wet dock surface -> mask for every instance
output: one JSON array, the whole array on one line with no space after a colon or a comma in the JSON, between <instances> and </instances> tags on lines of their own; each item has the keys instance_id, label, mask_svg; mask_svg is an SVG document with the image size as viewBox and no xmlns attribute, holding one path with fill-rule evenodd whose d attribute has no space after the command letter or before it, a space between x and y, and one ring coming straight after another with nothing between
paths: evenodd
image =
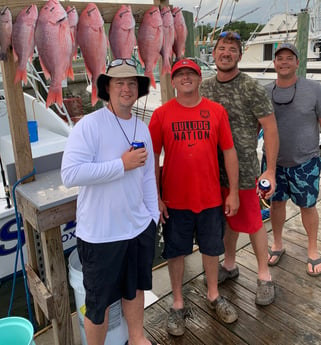
<instances>
[{"instance_id":1,"label":"wet dock surface","mask_svg":"<svg viewBox=\"0 0 321 345\"><path fill-rule=\"evenodd\" d=\"M206 288L203 282L204 273L202 272L184 284L184 296L187 304L192 310L192 317L186 319L186 330L184 335L180 337L174 337L167 334L166 329L166 320L172 301L172 293L166 295L145 310L145 329L147 336L161 344L179 345L250 344L275 344L279 345L290 344L321 344L321 277L311 277L306 273L307 249L307 237L301 223L301 216L295 211L286 222L283 234L285 253L277 266L271 268L272 277L276 285L276 294L275 303L265 307L254 305L257 275L256 259L251 245L247 244L237 252L237 261L240 271L239 277L232 281L227 281L220 285L220 294L226 297L235 307L239 314L239 319L235 323L227 325L219 321L214 312L206 306ZM268 231L269 243L272 244L272 232ZM321 237L319 232L319 248L321 247ZM320 210L320 200L317 206Z\"/></svg>"}]
</instances>

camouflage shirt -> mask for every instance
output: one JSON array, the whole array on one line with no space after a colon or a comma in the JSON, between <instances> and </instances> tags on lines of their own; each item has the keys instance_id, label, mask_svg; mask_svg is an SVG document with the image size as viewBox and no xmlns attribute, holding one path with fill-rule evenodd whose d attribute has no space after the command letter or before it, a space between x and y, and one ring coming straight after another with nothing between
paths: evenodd
<instances>
[{"instance_id":1,"label":"camouflage shirt","mask_svg":"<svg viewBox=\"0 0 321 345\"><path fill-rule=\"evenodd\" d=\"M257 149L258 119L273 113L273 107L265 89L255 80L244 73L240 72L235 78L227 82L220 82L214 77L203 80L200 90L202 96L206 97L223 105L228 113L231 128L235 147L236 148L239 161L239 185L240 189L246 189L255 188L255 178L259 176L260 171L256 148ZM224 168L223 155L220 155L220 163L221 185L227 187L228 185L228 179Z\"/></svg>"}]
</instances>

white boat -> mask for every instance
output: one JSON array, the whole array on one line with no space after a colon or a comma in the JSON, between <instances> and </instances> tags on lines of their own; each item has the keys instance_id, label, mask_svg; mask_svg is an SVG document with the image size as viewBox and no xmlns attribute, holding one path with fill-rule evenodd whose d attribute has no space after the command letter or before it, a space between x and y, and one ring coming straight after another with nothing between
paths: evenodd
<instances>
[{"instance_id":1,"label":"white boat","mask_svg":"<svg viewBox=\"0 0 321 345\"><path fill-rule=\"evenodd\" d=\"M17 245L17 230L14 207L11 202L6 197L6 193L4 185L8 185L12 186L16 181L15 164L6 103L5 97L2 84L2 79L0 79L0 153L2 166L3 168L2 173L5 179L4 184L1 174L0 198L0 282L14 273L14 267ZM30 143L34 166L37 173L45 172L49 170L60 168L61 159L65 144L71 129L71 125L60 118L54 111L49 108L47 109L44 102L29 95L24 92L24 97L27 119L32 121L36 120L38 125L38 141ZM74 234L75 230L75 222L71 222L61 227L61 233L64 250L72 248L76 243ZM17 270L21 269L20 260ZM25 248L24 251L26 260L27 260ZM25 243L23 236L22 242Z\"/></svg>"},{"instance_id":2,"label":"white boat","mask_svg":"<svg viewBox=\"0 0 321 345\"><path fill-rule=\"evenodd\" d=\"M276 74L274 70L273 60L275 50L280 43L287 42L292 43L296 45L297 39L297 32L298 14L281 13L273 16L267 23L260 32L254 33L245 45L242 59L239 63L240 70L245 72L254 78L259 80L264 85L276 79ZM306 78L321 81L321 0L313 0L308 10L310 20L307 49L307 55Z\"/></svg>"}]
</instances>

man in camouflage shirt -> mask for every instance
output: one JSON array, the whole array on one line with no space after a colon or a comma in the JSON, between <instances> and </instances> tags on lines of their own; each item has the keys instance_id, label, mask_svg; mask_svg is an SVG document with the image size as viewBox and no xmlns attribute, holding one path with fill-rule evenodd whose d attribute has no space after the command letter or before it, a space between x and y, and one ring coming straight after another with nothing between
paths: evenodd
<instances>
[{"instance_id":1,"label":"man in camouflage shirt","mask_svg":"<svg viewBox=\"0 0 321 345\"><path fill-rule=\"evenodd\" d=\"M219 283L236 277L240 274L235 261L237 239L240 232L248 233L258 262L258 271L257 288L255 302L260 305L268 305L274 301L275 291L268 265L268 244L266 231L262 219L259 198L257 194L257 182L262 179L268 179L271 184L271 190L266 194L265 199L270 198L274 192L276 185L275 179L276 161L279 145L277 126L271 102L264 88L247 75L239 71L238 64L242 56L241 38L238 33L226 31L220 34L215 46L213 53L217 69L217 76L203 80L200 91L203 96L220 103L227 109L235 147L237 151L239 162L239 189L240 207L237 214L232 217L226 217L226 231L224 236L225 254L224 262L219 268ZM264 138L267 157L267 169L260 177L259 163L257 155L257 136L261 126L264 131ZM228 193L228 185L222 161L220 165L223 197Z\"/></svg>"}]
</instances>

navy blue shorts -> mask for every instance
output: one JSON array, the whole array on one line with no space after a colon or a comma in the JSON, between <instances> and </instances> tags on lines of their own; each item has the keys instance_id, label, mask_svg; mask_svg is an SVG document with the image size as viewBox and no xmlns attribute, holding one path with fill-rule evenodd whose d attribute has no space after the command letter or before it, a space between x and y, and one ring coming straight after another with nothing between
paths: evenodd
<instances>
[{"instance_id":1,"label":"navy blue shorts","mask_svg":"<svg viewBox=\"0 0 321 345\"><path fill-rule=\"evenodd\" d=\"M136 290L150 290L152 287L152 270L155 246L156 225L153 220L144 232L132 239L107 243L89 243L77 238L77 247L80 260L82 264L83 276L83 281L86 294L85 300L86 310L86 316L95 324L103 324L106 308L121 298L131 300L136 297Z\"/></svg>"},{"instance_id":2,"label":"navy blue shorts","mask_svg":"<svg viewBox=\"0 0 321 345\"><path fill-rule=\"evenodd\" d=\"M316 205L319 192L320 170L321 163L319 157L315 157L307 162L297 166L288 168L277 166L276 173L276 182L277 184L275 192L272 197L272 201L284 201L291 199L295 205L305 208L310 208Z\"/></svg>"},{"instance_id":3,"label":"navy blue shorts","mask_svg":"<svg viewBox=\"0 0 321 345\"><path fill-rule=\"evenodd\" d=\"M194 238L194 234L201 253L211 256L218 256L224 253L224 244L223 242L225 223L222 206L206 209L199 213L195 213L189 210L181 210L168 208L169 217L163 225L163 233L165 245L164 247L163 256L166 259L174 258L179 256L191 254L193 250Z\"/></svg>"}]
</instances>

